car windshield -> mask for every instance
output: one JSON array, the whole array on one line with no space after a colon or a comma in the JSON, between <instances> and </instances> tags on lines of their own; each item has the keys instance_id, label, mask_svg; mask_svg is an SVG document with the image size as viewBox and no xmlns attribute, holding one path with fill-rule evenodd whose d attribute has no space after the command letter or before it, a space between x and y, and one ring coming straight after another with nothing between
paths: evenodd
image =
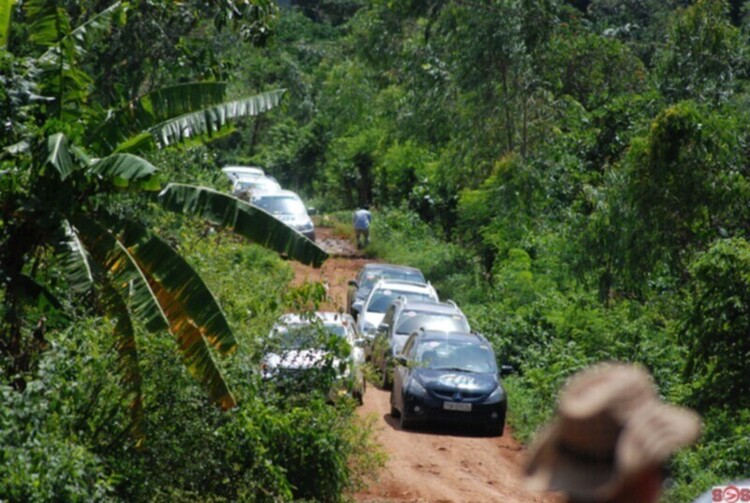
<instances>
[{"instance_id":1,"label":"car windshield","mask_svg":"<svg viewBox=\"0 0 750 503\"><path fill-rule=\"evenodd\" d=\"M300 200L292 197L285 197L262 197L253 201L253 204L265 210L269 213L298 214L305 214L306 212L304 205Z\"/></svg>"},{"instance_id":2,"label":"car windshield","mask_svg":"<svg viewBox=\"0 0 750 503\"><path fill-rule=\"evenodd\" d=\"M497 369L493 351L487 343L463 340L459 341L443 340L437 341L429 340L424 342L417 347L417 362L423 367L436 370L450 370L483 373L495 372Z\"/></svg>"},{"instance_id":3,"label":"car windshield","mask_svg":"<svg viewBox=\"0 0 750 503\"><path fill-rule=\"evenodd\" d=\"M370 312L379 313L384 313L392 302L400 296L402 296L409 300L416 301L423 301L434 300L434 297L425 292L420 292L404 291L388 289L384 289L374 292L366 310Z\"/></svg>"},{"instance_id":4,"label":"car windshield","mask_svg":"<svg viewBox=\"0 0 750 503\"><path fill-rule=\"evenodd\" d=\"M469 326L465 318L459 314L420 313L410 310L404 310L398 320L396 333L401 334L410 334L420 328L430 331L453 332L470 332Z\"/></svg>"},{"instance_id":5,"label":"car windshield","mask_svg":"<svg viewBox=\"0 0 750 503\"><path fill-rule=\"evenodd\" d=\"M425 283L425 279L421 272L417 271L389 270L384 270L380 271L377 271L366 274L365 277L361 283L360 288L371 289L376 282L381 279L390 279L420 283Z\"/></svg>"}]
</instances>

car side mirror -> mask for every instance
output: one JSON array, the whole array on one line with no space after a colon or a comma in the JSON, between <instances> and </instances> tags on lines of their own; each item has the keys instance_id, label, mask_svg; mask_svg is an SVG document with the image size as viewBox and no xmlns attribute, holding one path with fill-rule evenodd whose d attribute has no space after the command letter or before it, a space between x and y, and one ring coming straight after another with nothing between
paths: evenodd
<instances>
[{"instance_id":1,"label":"car side mirror","mask_svg":"<svg viewBox=\"0 0 750 503\"><path fill-rule=\"evenodd\" d=\"M389 329L389 325L386 323L381 323L378 327L378 332L385 333L387 333Z\"/></svg>"},{"instance_id":2,"label":"car side mirror","mask_svg":"<svg viewBox=\"0 0 750 503\"><path fill-rule=\"evenodd\" d=\"M514 367L510 365L501 365L500 370L499 372L501 377L509 376L510 375L515 374L515 371L516 372Z\"/></svg>"},{"instance_id":3,"label":"car side mirror","mask_svg":"<svg viewBox=\"0 0 750 503\"><path fill-rule=\"evenodd\" d=\"M311 207L307 209L308 215L312 216L317 214L317 211L315 207Z\"/></svg>"},{"instance_id":4,"label":"car side mirror","mask_svg":"<svg viewBox=\"0 0 750 503\"><path fill-rule=\"evenodd\" d=\"M352 311L358 313L360 312L363 306L363 301L359 300L357 301L355 301L352 305Z\"/></svg>"},{"instance_id":5,"label":"car side mirror","mask_svg":"<svg viewBox=\"0 0 750 503\"><path fill-rule=\"evenodd\" d=\"M349 280L348 283L348 285L353 287L358 288L359 286L357 281L355 280Z\"/></svg>"}]
</instances>

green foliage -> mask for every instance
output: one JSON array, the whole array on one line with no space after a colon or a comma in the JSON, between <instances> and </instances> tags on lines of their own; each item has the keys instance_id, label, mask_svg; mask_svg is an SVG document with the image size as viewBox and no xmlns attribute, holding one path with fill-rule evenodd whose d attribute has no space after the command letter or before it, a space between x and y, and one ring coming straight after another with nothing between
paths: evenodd
<instances>
[{"instance_id":1,"label":"green foliage","mask_svg":"<svg viewBox=\"0 0 750 503\"><path fill-rule=\"evenodd\" d=\"M728 4L726 0L700 0L676 16L670 28L666 47L657 56L657 73L662 94L673 100L693 99L700 101L721 102L726 100L739 90L741 80L747 77L746 54L747 46L738 29L731 25L728 15Z\"/></svg>"},{"instance_id":2,"label":"green foliage","mask_svg":"<svg viewBox=\"0 0 750 503\"><path fill-rule=\"evenodd\" d=\"M629 269L633 271L653 269L660 262L677 270L686 265L685 255L694 247L704 246L714 238L731 231L744 224L748 185L743 161L737 157L741 138L728 132L735 130L735 119L728 115L707 113L691 102L683 102L664 110L654 121L647 137L633 141L627 161L630 171L629 191L634 213L634 227L629 238Z\"/></svg>"},{"instance_id":3,"label":"green foliage","mask_svg":"<svg viewBox=\"0 0 750 503\"><path fill-rule=\"evenodd\" d=\"M691 384L690 401L705 411L714 406L725 405L747 408L750 404L747 399L750 386L745 358L750 352L750 343L746 335L750 327L750 298L747 293L750 280L750 245L743 238L715 241L709 250L697 258L690 266L690 293L681 331L683 339L690 349L685 372Z\"/></svg>"},{"instance_id":4,"label":"green foliage","mask_svg":"<svg viewBox=\"0 0 750 503\"><path fill-rule=\"evenodd\" d=\"M593 110L607 103L617 96L641 92L646 86L647 71L642 62L622 42L588 32L584 29L569 29L561 31L550 41L548 47L539 59L539 65L544 79L556 96L569 95L582 104L586 109Z\"/></svg>"}]
</instances>

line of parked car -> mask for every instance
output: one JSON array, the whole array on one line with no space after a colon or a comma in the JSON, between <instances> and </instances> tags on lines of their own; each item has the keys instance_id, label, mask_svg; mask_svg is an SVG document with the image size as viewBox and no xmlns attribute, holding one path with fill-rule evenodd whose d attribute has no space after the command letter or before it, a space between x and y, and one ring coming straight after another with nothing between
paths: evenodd
<instances>
[{"instance_id":1,"label":"line of parked car","mask_svg":"<svg viewBox=\"0 0 750 503\"><path fill-rule=\"evenodd\" d=\"M512 367L498 364L491 345L486 338L472 330L465 315L453 300L441 301L435 289L418 269L397 265L372 263L364 266L354 280L350 281L347 297L347 312L316 312L309 315L285 314L276 323L264 343L264 355L261 362L261 376L268 382L276 385L285 396L323 390L331 402L343 395L351 396L361 405L366 386L363 368L367 361L376 369L381 387L390 390L390 416L397 418L402 429L429 422L457 423L482 428L487 435L503 435L507 408L507 397L500 378L512 371Z\"/></svg>"},{"instance_id":2,"label":"line of parked car","mask_svg":"<svg viewBox=\"0 0 750 503\"><path fill-rule=\"evenodd\" d=\"M370 361L379 373L382 388L391 390L390 401L392 417L397 418L403 430L417 423L444 422L480 426L488 435L503 435L508 399L500 378L513 370L507 365L498 366L491 344L481 335L471 330L466 317L454 301L441 302L436 291L418 269L390 264L367 264L349 284L347 299L348 308L365 340L364 346L365 360Z\"/></svg>"},{"instance_id":3,"label":"line of parked car","mask_svg":"<svg viewBox=\"0 0 750 503\"><path fill-rule=\"evenodd\" d=\"M283 189L276 179L266 174L262 168L253 166L227 166L221 169L232 182L232 195L268 212L309 239L315 242L315 229L310 214L313 210L308 211L299 195L292 191Z\"/></svg>"}]
</instances>

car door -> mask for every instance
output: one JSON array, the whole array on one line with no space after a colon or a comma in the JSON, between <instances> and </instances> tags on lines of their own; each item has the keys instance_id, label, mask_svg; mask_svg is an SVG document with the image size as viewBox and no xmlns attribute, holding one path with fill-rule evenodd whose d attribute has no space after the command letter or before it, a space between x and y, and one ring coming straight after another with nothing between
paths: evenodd
<instances>
[{"instance_id":1,"label":"car door","mask_svg":"<svg viewBox=\"0 0 750 503\"><path fill-rule=\"evenodd\" d=\"M409 362L414 359L414 349L416 345L416 334L413 334L407 341L402 352L399 356L406 360L399 362L397 357L394 362L393 383L392 394L396 408L401 411L403 407L403 387L408 378L410 373Z\"/></svg>"}]
</instances>

